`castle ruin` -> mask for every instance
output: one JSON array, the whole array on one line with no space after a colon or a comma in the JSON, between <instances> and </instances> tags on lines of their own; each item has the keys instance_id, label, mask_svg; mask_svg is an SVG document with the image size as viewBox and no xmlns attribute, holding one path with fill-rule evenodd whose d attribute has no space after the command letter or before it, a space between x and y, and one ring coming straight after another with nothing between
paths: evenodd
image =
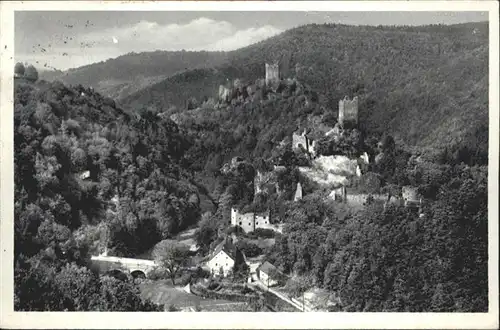
<instances>
[{"instance_id":1,"label":"castle ruin","mask_svg":"<svg viewBox=\"0 0 500 330\"><path fill-rule=\"evenodd\" d=\"M268 211L264 213L256 213L252 212L246 213L240 213L236 208L231 208L231 225L240 227L247 233L254 231L257 228L274 229L273 225L271 225L270 220L270 212Z\"/></svg>"},{"instance_id":2,"label":"castle ruin","mask_svg":"<svg viewBox=\"0 0 500 330\"><path fill-rule=\"evenodd\" d=\"M269 85L278 82L280 79L280 75L279 64L280 63L276 62L272 64L265 63L265 68L266 70L265 75L265 79L266 85Z\"/></svg>"},{"instance_id":3,"label":"castle ruin","mask_svg":"<svg viewBox=\"0 0 500 330\"><path fill-rule=\"evenodd\" d=\"M219 88L219 100L223 102L229 102L229 100L232 94L232 89L227 87L223 85L220 85Z\"/></svg>"},{"instance_id":4,"label":"castle ruin","mask_svg":"<svg viewBox=\"0 0 500 330\"><path fill-rule=\"evenodd\" d=\"M312 156L314 157L315 155L315 145L316 147L315 141L314 141L306 136L306 128L303 133L301 135L294 133L292 135L292 149L295 150L301 150L301 146L308 153Z\"/></svg>"},{"instance_id":5,"label":"castle ruin","mask_svg":"<svg viewBox=\"0 0 500 330\"><path fill-rule=\"evenodd\" d=\"M339 100L339 106L338 121L343 127L345 123L351 123L357 126L358 120L358 96L354 97L351 101L346 95L343 100Z\"/></svg>"},{"instance_id":6,"label":"castle ruin","mask_svg":"<svg viewBox=\"0 0 500 330\"><path fill-rule=\"evenodd\" d=\"M409 186L406 186L402 187L402 196L403 202L405 207L419 207L421 204L421 198L418 193L417 189L414 187Z\"/></svg>"},{"instance_id":7,"label":"castle ruin","mask_svg":"<svg viewBox=\"0 0 500 330\"><path fill-rule=\"evenodd\" d=\"M256 195L260 193L264 193L268 194L273 190L277 192L278 190L279 192L279 187L277 181L276 174L273 172L265 172L257 171L256 175L254 179L254 194Z\"/></svg>"},{"instance_id":8,"label":"castle ruin","mask_svg":"<svg viewBox=\"0 0 500 330\"><path fill-rule=\"evenodd\" d=\"M297 184L296 193L295 191L294 201L296 202L302 199L303 195L302 185L299 181Z\"/></svg>"},{"instance_id":9,"label":"castle ruin","mask_svg":"<svg viewBox=\"0 0 500 330\"><path fill-rule=\"evenodd\" d=\"M329 197L333 199L333 200L340 201L346 203L347 201L347 191L345 186L343 185L339 187L334 189L333 189L329 195Z\"/></svg>"}]
</instances>

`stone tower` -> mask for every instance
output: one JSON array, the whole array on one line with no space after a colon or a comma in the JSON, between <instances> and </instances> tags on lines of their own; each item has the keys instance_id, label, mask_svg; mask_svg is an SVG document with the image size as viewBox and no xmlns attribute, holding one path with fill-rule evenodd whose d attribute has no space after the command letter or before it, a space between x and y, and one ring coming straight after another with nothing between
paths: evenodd
<instances>
[{"instance_id":1,"label":"stone tower","mask_svg":"<svg viewBox=\"0 0 500 330\"><path fill-rule=\"evenodd\" d=\"M266 85L267 85L271 84L280 80L279 71L279 63L275 63L271 64L266 63L265 66L266 70L265 77Z\"/></svg>"},{"instance_id":2,"label":"stone tower","mask_svg":"<svg viewBox=\"0 0 500 330\"><path fill-rule=\"evenodd\" d=\"M339 100L339 113L338 122L343 126L347 122L353 123L353 124L357 125L358 121L358 96L354 97L351 101L346 95L343 100Z\"/></svg>"},{"instance_id":3,"label":"stone tower","mask_svg":"<svg viewBox=\"0 0 500 330\"><path fill-rule=\"evenodd\" d=\"M302 187L300 181L299 183L298 181L296 190L295 194L294 199L295 202L301 200L303 196L303 194Z\"/></svg>"}]
</instances>

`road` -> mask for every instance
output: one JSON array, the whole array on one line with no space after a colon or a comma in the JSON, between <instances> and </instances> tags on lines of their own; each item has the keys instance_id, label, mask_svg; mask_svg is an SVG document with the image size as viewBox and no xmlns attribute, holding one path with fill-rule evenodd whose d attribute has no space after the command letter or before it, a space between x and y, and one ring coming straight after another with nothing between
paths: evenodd
<instances>
[{"instance_id":1,"label":"road","mask_svg":"<svg viewBox=\"0 0 500 330\"><path fill-rule=\"evenodd\" d=\"M257 280L253 282L248 284L251 285L256 286L265 291L267 291L273 294L279 298L280 299L284 301L303 312L311 312L312 310L309 306L304 306L293 301L285 295L271 288L269 288L263 283L259 280Z\"/></svg>"}]
</instances>

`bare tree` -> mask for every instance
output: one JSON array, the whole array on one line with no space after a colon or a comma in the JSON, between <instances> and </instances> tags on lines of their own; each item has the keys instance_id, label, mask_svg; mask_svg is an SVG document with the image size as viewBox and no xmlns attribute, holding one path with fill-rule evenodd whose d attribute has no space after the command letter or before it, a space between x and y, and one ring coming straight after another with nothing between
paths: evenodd
<instances>
[{"instance_id":1,"label":"bare tree","mask_svg":"<svg viewBox=\"0 0 500 330\"><path fill-rule=\"evenodd\" d=\"M153 251L153 255L155 259L159 265L167 270L172 281L172 284L175 285L175 278L177 274L182 268L188 264L189 258L189 250L187 246L172 240L163 240L156 245Z\"/></svg>"}]
</instances>

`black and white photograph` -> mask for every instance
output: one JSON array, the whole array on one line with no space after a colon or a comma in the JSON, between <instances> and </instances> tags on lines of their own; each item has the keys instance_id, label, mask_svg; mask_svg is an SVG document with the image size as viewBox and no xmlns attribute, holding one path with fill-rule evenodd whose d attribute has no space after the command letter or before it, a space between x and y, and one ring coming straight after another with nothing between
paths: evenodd
<instances>
[{"instance_id":1,"label":"black and white photograph","mask_svg":"<svg viewBox=\"0 0 500 330\"><path fill-rule=\"evenodd\" d=\"M498 328L498 250L498 198L498 2L470 2L471 10L435 9L429 0L424 10L393 10L397 3L383 2L364 11L362 2L339 11L335 2L323 2L318 10L301 2L257 2L254 8L242 2L203 2L153 7L154 2L144 7L72 1L42 5L24 3L2 4L2 27L13 34L2 38L2 150L2 287L1 296L11 311L2 313L2 327L18 327L24 315L35 323L28 327L43 327L30 312L92 312L144 312L142 326L135 313L122 314L140 328L151 320L163 320L159 327L172 327L168 320L174 317L233 328L257 327L312 327L320 316L332 328L336 316L346 315L352 319L346 327L356 326L356 320L372 314L374 323L405 313L416 328L426 314L463 317L452 326ZM471 318L483 315L490 321L481 323ZM53 328L80 325L56 324L43 322ZM78 314L86 325L93 317ZM363 326L379 327L367 319ZM395 321L387 327L405 327ZM12 22L3 21L8 10ZM68 323L72 313L62 313Z\"/></svg>"}]
</instances>

